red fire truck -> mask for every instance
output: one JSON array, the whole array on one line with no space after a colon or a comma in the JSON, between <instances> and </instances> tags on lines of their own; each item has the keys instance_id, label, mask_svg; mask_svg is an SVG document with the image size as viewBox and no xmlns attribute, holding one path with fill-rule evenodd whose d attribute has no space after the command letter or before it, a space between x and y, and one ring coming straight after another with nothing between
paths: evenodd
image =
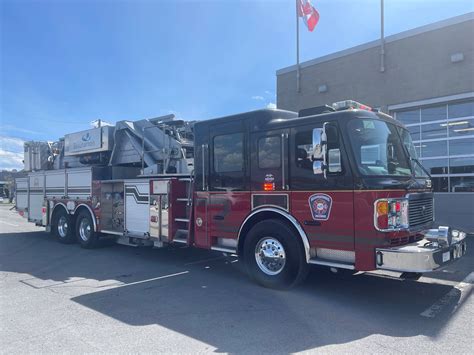
<instances>
[{"instance_id":1,"label":"red fire truck","mask_svg":"<svg viewBox=\"0 0 474 355\"><path fill-rule=\"evenodd\" d=\"M334 270L364 271L378 269L400 272L406 278L439 269L466 253L465 233L443 226L434 228L434 204L429 175L419 163L408 131L400 122L367 106L349 100L295 112L267 109L191 123L168 117L132 122L122 121L111 127L102 127L69 135L55 144L42 145L38 142L28 142L25 148L25 163L31 171L27 179L17 179L17 209L32 222L45 226L63 243L79 242L85 248L93 248L101 237L113 235L120 244L161 247L174 243L235 254L244 262L251 277L265 287L287 288L303 280L310 264L326 266Z\"/></svg>"}]
</instances>

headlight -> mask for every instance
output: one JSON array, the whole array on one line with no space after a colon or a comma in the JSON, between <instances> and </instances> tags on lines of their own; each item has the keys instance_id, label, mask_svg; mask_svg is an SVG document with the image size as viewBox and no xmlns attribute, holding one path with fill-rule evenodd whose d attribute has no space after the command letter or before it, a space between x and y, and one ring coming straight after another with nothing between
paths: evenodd
<instances>
[{"instance_id":1,"label":"headlight","mask_svg":"<svg viewBox=\"0 0 474 355\"><path fill-rule=\"evenodd\" d=\"M374 208L374 224L376 229L380 231L394 231L403 229L407 229L409 227L408 220L408 200L404 198L402 199L380 199L375 201Z\"/></svg>"}]
</instances>

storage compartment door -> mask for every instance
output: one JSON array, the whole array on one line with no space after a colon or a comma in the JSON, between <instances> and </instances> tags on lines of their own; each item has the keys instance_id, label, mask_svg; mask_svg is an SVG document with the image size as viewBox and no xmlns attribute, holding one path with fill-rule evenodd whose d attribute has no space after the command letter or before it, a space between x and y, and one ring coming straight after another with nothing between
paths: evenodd
<instances>
[{"instance_id":1,"label":"storage compartment door","mask_svg":"<svg viewBox=\"0 0 474 355\"><path fill-rule=\"evenodd\" d=\"M19 211L24 211L27 209L28 203L28 179L26 178L18 178L15 180L16 184L16 192L15 196L16 200L16 209Z\"/></svg>"},{"instance_id":2,"label":"storage compartment door","mask_svg":"<svg viewBox=\"0 0 474 355\"><path fill-rule=\"evenodd\" d=\"M67 194L70 199L86 199L91 196L92 173L90 168L86 169L76 169L66 170L67 176Z\"/></svg>"},{"instance_id":3,"label":"storage compartment door","mask_svg":"<svg viewBox=\"0 0 474 355\"><path fill-rule=\"evenodd\" d=\"M29 182L28 216L28 220L32 222L42 222L42 209L45 196L45 178L43 173L33 173L28 176Z\"/></svg>"},{"instance_id":4,"label":"storage compartment door","mask_svg":"<svg viewBox=\"0 0 474 355\"><path fill-rule=\"evenodd\" d=\"M125 187L125 228L126 234L133 236L142 237L147 236L149 231L149 212L150 214L149 205L149 181L135 181L125 181L124 185Z\"/></svg>"},{"instance_id":5,"label":"storage compartment door","mask_svg":"<svg viewBox=\"0 0 474 355\"><path fill-rule=\"evenodd\" d=\"M66 178L64 170L60 170L56 171L45 171L46 195L49 198L62 198L65 194L65 180Z\"/></svg>"}]
</instances>

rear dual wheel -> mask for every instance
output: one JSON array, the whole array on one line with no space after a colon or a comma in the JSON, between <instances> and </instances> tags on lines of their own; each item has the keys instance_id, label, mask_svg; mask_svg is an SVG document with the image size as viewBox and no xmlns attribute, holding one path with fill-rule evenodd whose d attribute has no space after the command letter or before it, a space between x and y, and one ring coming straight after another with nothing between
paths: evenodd
<instances>
[{"instance_id":1,"label":"rear dual wheel","mask_svg":"<svg viewBox=\"0 0 474 355\"><path fill-rule=\"evenodd\" d=\"M83 248L87 248L88 249L93 248L97 245L99 237L97 232L94 231L94 227L92 219L90 215L87 211L83 211L79 213L76 222L76 233L77 239Z\"/></svg>"},{"instance_id":2,"label":"rear dual wheel","mask_svg":"<svg viewBox=\"0 0 474 355\"><path fill-rule=\"evenodd\" d=\"M52 232L58 241L65 244L69 244L74 243L76 239L74 233L74 222L72 217L61 207L59 210L54 213L52 221Z\"/></svg>"}]
</instances>

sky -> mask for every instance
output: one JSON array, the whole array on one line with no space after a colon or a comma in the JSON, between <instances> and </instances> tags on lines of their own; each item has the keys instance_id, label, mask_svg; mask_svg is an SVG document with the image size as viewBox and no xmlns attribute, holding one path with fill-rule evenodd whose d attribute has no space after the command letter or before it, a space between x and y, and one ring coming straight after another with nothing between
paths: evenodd
<instances>
[{"instance_id":1,"label":"sky","mask_svg":"<svg viewBox=\"0 0 474 355\"><path fill-rule=\"evenodd\" d=\"M99 118L109 122L155 117L171 113L183 119L200 120L267 107L275 107L276 70L295 64L295 0L226 0L187 1L155 0L0 0L0 169L22 169L23 141L28 140L55 140L67 133L88 129L91 121ZM308 32L300 21L300 60L305 61L377 39L380 35L380 0L312 0L313 4L320 14L320 21L314 32ZM473 0L385 0L385 34L389 35L451 17L474 11Z\"/></svg>"}]
</instances>

